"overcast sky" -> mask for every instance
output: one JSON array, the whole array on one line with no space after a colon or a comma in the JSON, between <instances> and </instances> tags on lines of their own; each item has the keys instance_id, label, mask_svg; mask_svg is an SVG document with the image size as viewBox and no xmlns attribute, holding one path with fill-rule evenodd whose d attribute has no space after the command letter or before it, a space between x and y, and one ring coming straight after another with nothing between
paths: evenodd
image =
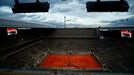
<instances>
[{"instance_id":1,"label":"overcast sky","mask_svg":"<svg viewBox=\"0 0 134 75\"><path fill-rule=\"evenodd\" d=\"M88 1L96 1L94 0L68 0L64 1L60 0L40 0L41 2L48 1L50 3L50 7L49 12L41 13L25 13L13 14L11 8L13 6L14 2L14 0L0 0L0 19L6 19L17 20L26 22L30 22L37 23L45 25L46 24L51 24L52 27L56 27L59 28L64 27L64 16L66 16L67 23L67 27L89 27L106 26L127 26L134 25L134 0L127 0L129 4L130 8L129 7L129 12L95 12L87 12L86 9L86 4L84 4ZM21 2L34 2L37 0L18 0ZM103 0L102 0L100 1L105 1ZM116 0L115 0L113 1L118 1ZM112 0L108 0L110 1Z\"/></svg>"}]
</instances>

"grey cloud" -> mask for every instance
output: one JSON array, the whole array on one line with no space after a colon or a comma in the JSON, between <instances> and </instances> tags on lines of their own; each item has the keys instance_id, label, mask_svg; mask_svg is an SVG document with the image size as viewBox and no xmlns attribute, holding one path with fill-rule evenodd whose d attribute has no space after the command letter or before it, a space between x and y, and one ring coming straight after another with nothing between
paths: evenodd
<instances>
[{"instance_id":1,"label":"grey cloud","mask_svg":"<svg viewBox=\"0 0 134 75\"><path fill-rule=\"evenodd\" d=\"M73 1L74 0L68 0L64 1L58 0L48 0L51 4L51 8L53 9L49 9L55 12L53 13L61 12L59 13L63 13L67 14L66 13L70 16L72 15L73 16L77 16L79 18L87 18L89 16L90 19L92 17L95 21L95 17L97 17L101 15L102 14L96 15L92 15L92 13L90 13L90 14L86 12L86 11L86 8L84 7L78 10L79 12L76 11L69 7L72 7L70 6L65 9L64 7L59 8L61 7L57 7L56 9L55 5L66 4L67 4ZM53 27L59 27L57 28L64 27L63 22L56 22L55 20L51 20L46 22L45 21L48 17L47 18L43 17L43 19L40 15L36 14L31 15L21 14L13 14L9 12L0 12L0 18L7 18L17 20L21 20L23 18L33 18L27 21L33 22L45 24L47 24ZM122 24L134 24L134 17L132 17L127 20L129 21L121 21L122 19L115 21L102 21L102 23L111 23L110 25L114 26ZM10 6L14 4L13 0L0 0L0 6ZM134 0L128 0L129 4L132 5L130 8L128 13L131 15L134 14ZM92 27L97 25L88 25L74 24L70 24L67 26L72 27L90 27L88 26ZM90 0L78 0L79 5L80 4L83 4L83 6L85 2ZM18 0L21 2L33 2L36 0ZM45 0L39 0L42 2L47 1ZM73 9L77 9L76 7ZM76 21L74 20L76 19L72 20L72 21ZM67 12L72 11L69 13ZM74 13L75 11L76 13L76 14ZM43 21L45 22L40 22ZM85 8L85 9L82 9L84 8ZM81 13L81 9L82 11ZM84 11L85 11L84 13L83 11Z\"/></svg>"},{"instance_id":2,"label":"grey cloud","mask_svg":"<svg viewBox=\"0 0 134 75\"><path fill-rule=\"evenodd\" d=\"M64 28L64 23L62 22L57 22L54 20L50 20L52 21L42 22L42 24L48 24L52 27L57 28Z\"/></svg>"},{"instance_id":3,"label":"grey cloud","mask_svg":"<svg viewBox=\"0 0 134 75\"><path fill-rule=\"evenodd\" d=\"M71 9L67 9L55 8L57 9L53 9L52 12L55 13L59 12L62 13L71 11Z\"/></svg>"},{"instance_id":4,"label":"grey cloud","mask_svg":"<svg viewBox=\"0 0 134 75\"><path fill-rule=\"evenodd\" d=\"M14 2L11 0L0 0L0 6L12 6Z\"/></svg>"},{"instance_id":5,"label":"grey cloud","mask_svg":"<svg viewBox=\"0 0 134 75\"><path fill-rule=\"evenodd\" d=\"M67 27L70 28L93 28L99 26L95 24L93 25L89 25L77 24L68 24Z\"/></svg>"},{"instance_id":6,"label":"grey cloud","mask_svg":"<svg viewBox=\"0 0 134 75\"><path fill-rule=\"evenodd\" d=\"M47 28L45 27L49 28L48 27L52 28L48 25L43 24L45 25L40 24L38 24L27 22L17 21L4 19L0 19L0 27L28 27L32 28L37 27L35 28L39 27L43 28L41 27Z\"/></svg>"},{"instance_id":7,"label":"grey cloud","mask_svg":"<svg viewBox=\"0 0 134 75\"><path fill-rule=\"evenodd\" d=\"M129 9L130 12L134 12L134 0L127 0L129 4L130 5L131 5Z\"/></svg>"},{"instance_id":8,"label":"grey cloud","mask_svg":"<svg viewBox=\"0 0 134 75\"><path fill-rule=\"evenodd\" d=\"M119 26L124 25L128 26L133 25L134 27L134 17L130 17L132 18L125 19L115 20L117 21L112 21L110 25L108 26Z\"/></svg>"},{"instance_id":9,"label":"grey cloud","mask_svg":"<svg viewBox=\"0 0 134 75\"><path fill-rule=\"evenodd\" d=\"M103 23L111 23L115 21L113 21L100 21Z\"/></svg>"}]
</instances>

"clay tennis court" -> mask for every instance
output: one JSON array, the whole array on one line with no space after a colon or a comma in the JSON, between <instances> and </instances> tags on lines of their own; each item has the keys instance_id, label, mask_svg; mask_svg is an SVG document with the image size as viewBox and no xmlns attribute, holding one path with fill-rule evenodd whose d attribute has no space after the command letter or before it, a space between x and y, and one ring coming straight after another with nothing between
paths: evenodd
<instances>
[{"instance_id":1,"label":"clay tennis court","mask_svg":"<svg viewBox=\"0 0 134 75\"><path fill-rule=\"evenodd\" d=\"M102 69L102 66L92 54L50 54L45 58L44 59L40 65L39 64L40 67L49 68L69 68L84 69Z\"/></svg>"}]
</instances>

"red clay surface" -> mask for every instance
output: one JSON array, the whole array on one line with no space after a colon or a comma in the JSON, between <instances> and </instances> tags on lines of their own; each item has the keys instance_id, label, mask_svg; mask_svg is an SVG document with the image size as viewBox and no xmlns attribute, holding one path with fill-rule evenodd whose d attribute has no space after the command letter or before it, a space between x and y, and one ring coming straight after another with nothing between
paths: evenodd
<instances>
[{"instance_id":1,"label":"red clay surface","mask_svg":"<svg viewBox=\"0 0 134 75\"><path fill-rule=\"evenodd\" d=\"M101 69L102 67L102 66L96 59L92 54L70 54L72 55L64 54L49 54L42 62L39 66L41 67L48 68L69 68L84 69Z\"/></svg>"}]
</instances>

